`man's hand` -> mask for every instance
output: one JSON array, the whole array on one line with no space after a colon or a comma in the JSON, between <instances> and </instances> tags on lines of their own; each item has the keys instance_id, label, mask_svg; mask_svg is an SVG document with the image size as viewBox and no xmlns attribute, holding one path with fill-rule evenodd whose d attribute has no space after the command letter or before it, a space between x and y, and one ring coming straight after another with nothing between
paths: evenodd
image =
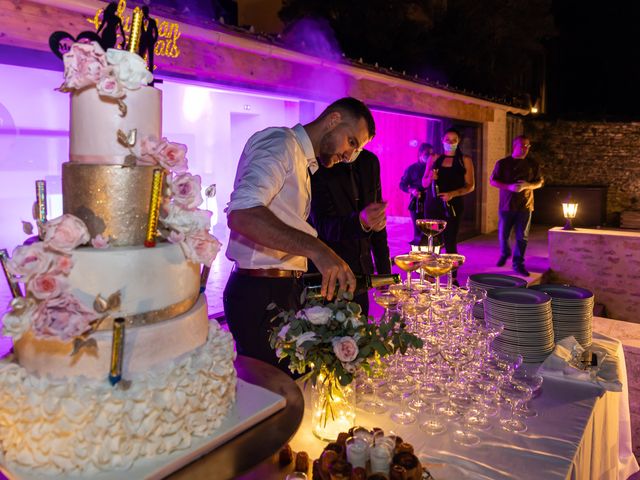
<instances>
[{"instance_id":1,"label":"man's hand","mask_svg":"<svg viewBox=\"0 0 640 480\"><path fill-rule=\"evenodd\" d=\"M509 188L508 189L513 192L518 193L522 191L524 189L522 183L524 182L522 181L518 181L515 183L509 184Z\"/></svg>"},{"instance_id":2,"label":"man's hand","mask_svg":"<svg viewBox=\"0 0 640 480\"><path fill-rule=\"evenodd\" d=\"M409 191L410 195L417 198L420 198L421 194L421 193L418 189L414 188L410 188Z\"/></svg>"},{"instance_id":3,"label":"man's hand","mask_svg":"<svg viewBox=\"0 0 640 480\"><path fill-rule=\"evenodd\" d=\"M336 282L340 291L354 292L356 287L356 280L354 275L350 268L336 253L324 244L323 248L315 255L311 258L314 263L322 275L322 280L321 293L329 302L333 298L336 288Z\"/></svg>"},{"instance_id":4,"label":"man's hand","mask_svg":"<svg viewBox=\"0 0 640 480\"><path fill-rule=\"evenodd\" d=\"M386 210L387 202L380 202L378 203L372 203L366 206L360 213L360 220L363 225L370 230L379 231L386 227Z\"/></svg>"}]
</instances>

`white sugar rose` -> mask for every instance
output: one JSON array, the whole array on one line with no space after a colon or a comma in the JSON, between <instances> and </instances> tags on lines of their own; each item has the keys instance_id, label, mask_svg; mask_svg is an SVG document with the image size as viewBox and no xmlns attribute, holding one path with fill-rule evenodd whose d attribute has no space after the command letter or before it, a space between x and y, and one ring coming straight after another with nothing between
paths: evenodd
<instances>
[{"instance_id":1,"label":"white sugar rose","mask_svg":"<svg viewBox=\"0 0 640 480\"><path fill-rule=\"evenodd\" d=\"M359 351L356 341L351 337L346 336L334 339L333 346L334 352L339 360L344 363L351 362L356 359Z\"/></svg>"},{"instance_id":2,"label":"white sugar rose","mask_svg":"<svg viewBox=\"0 0 640 480\"><path fill-rule=\"evenodd\" d=\"M50 298L54 298L60 295L67 287L67 283L63 277L50 273L44 273L34 276L27 285L28 290L33 296L40 300L44 300Z\"/></svg>"},{"instance_id":3,"label":"white sugar rose","mask_svg":"<svg viewBox=\"0 0 640 480\"><path fill-rule=\"evenodd\" d=\"M46 250L42 242L37 242L27 246L19 246L14 249L11 259L7 263L7 267L10 273L24 282L36 274L40 274L48 271L56 261L56 255Z\"/></svg>"},{"instance_id":4,"label":"white sugar rose","mask_svg":"<svg viewBox=\"0 0 640 480\"><path fill-rule=\"evenodd\" d=\"M12 300L12 305L13 309L8 312L2 319L2 324L3 326L2 335L12 337L14 341L15 341L22 337L25 332L30 328L31 320L36 308L36 304L32 300L21 298Z\"/></svg>"},{"instance_id":5,"label":"white sugar rose","mask_svg":"<svg viewBox=\"0 0 640 480\"><path fill-rule=\"evenodd\" d=\"M331 309L326 307L318 306L314 306L303 309L302 313L304 317L306 317L309 322L315 325L324 325L329 323L330 317L332 313Z\"/></svg>"},{"instance_id":6,"label":"white sugar rose","mask_svg":"<svg viewBox=\"0 0 640 480\"><path fill-rule=\"evenodd\" d=\"M205 231L201 231L194 234L186 234L184 242L179 243L182 249L188 259L195 263L200 263L207 266L210 266L220 250L221 244L214 236Z\"/></svg>"},{"instance_id":7,"label":"white sugar rose","mask_svg":"<svg viewBox=\"0 0 640 480\"><path fill-rule=\"evenodd\" d=\"M211 212L204 210L195 210L191 211L185 210L173 204L167 205L167 213L160 221L169 228L178 232L186 234L191 233L195 233L203 230L208 231L210 228L210 222Z\"/></svg>"},{"instance_id":8,"label":"white sugar rose","mask_svg":"<svg viewBox=\"0 0 640 480\"><path fill-rule=\"evenodd\" d=\"M86 226L82 220L70 214L65 214L60 217L49 221L45 225L45 237L44 242L46 247L65 253L69 253L77 247L90 241L90 236Z\"/></svg>"},{"instance_id":9,"label":"white sugar rose","mask_svg":"<svg viewBox=\"0 0 640 480\"><path fill-rule=\"evenodd\" d=\"M201 193L201 177L197 175L192 175L188 173L180 173L172 177L167 177L167 182L169 186L174 203L179 206L187 210L193 210L199 206L203 201Z\"/></svg>"},{"instance_id":10,"label":"white sugar rose","mask_svg":"<svg viewBox=\"0 0 640 480\"><path fill-rule=\"evenodd\" d=\"M123 86L130 90L138 90L141 86L149 84L153 80L153 76L147 69L146 62L137 54L124 50L108 49L106 53L107 62L114 67L116 77Z\"/></svg>"}]
</instances>

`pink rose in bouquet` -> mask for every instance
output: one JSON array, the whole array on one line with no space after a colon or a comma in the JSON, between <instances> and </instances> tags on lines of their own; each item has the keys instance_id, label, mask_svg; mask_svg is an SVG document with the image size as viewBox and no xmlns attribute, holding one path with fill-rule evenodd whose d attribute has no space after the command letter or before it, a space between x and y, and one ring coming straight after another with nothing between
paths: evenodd
<instances>
[{"instance_id":1,"label":"pink rose in bouquet","mask_svg":"<svg viewBox=\"0 0 640 480\"><path fill-rule=\"evenodd\" d=\"M190 234L186 235L185 241L180 244L186 257L194 263L199 263L210 266L220 249L221 245L219 241L212 235L205 231L201 231L194 234Z\"/></svg>"},{"instance_id":2,"label":"pink rose in bouquet","mask_svg":"<svg viewBox=\"0 0 640 480\"><path fill-rule=\"evenodd\" d=\"M49 221L45 225L45 236L44 243L48 248L65 253L69 253L78 246L89 242L90 236L86 226L80 219L70 214L65 214L60 217Z\"/></svg>"},{"instance_id":3,"label":"pink rose in bouquet","mask_svg":"<svg viewBox=\"0 0 640 480\"><path fill-rule=\"evenodd\" d=\"M187 210L193 210L200 205L203 201L201 193L201 180L200 176L187 173L181 173L169 178L168 176L167 181L170 188L174 203L179 206Z\"/></svg>"},{"instance_id":4,"label":"pink rose in bouquet","mask_svg":"<svg viewBox=\"0 0 640 480\"><path fill-rule=\"evenodd\" d=\"M146 136L141 139L140 146L140 157L137 164L144 165L158 165L158 159L160 155L160 151L168 144L165 138L161 139L160 140L153 136Z\"/></svg>"},{"instance_id":5,"label":"pink rose in bouquet","mask_svg":"<svg viewBox=\"0 0 640 480\"><path fill-rule=\"evenodd\" d=\"M69 52L65 53L63 57L65 82L62 87L72 89L78 89L97 84L103 76L106 69L108 68L104 51L96 41L89 43L74 43Z\"/></svg>"},{"instance_id":6,"label":"pink rose in bouquet","mask_svg":"<svg viewBox=\"0 0 640 480\"><path fill-rule=\"evenodd\" d=\"M28 283L28 290L36 299L43 300L56 297L62 294L67 288L67 283L64 278L53 273L44 273L34 276Z\"/></svg>"},{"instance_id":7,"label":"pink rose in bouquet","mask_svg":"<svg viewBox=\"0 0 640 480\"><path fill-rule=\"evenodd\" d=\"M47 272L56 261L56 255L46 250L42 242L38 242L27 246L19 246L14 249L12 257L7 263L7 267L10 273L23 281L27 281L31 276Z\"/></svg>"},{"instance_id":8,"label":"pink rose in bouquet","mask_svg":"<svg viewBox=\"0 0 640 480\"><path fill-rule=\"evenodd\" d=\"M186 145L177 143L167 142L162 149L161 149L157 158L159 164L166 169L172 172L178 172L178 173L187 171L188 166L186 156L187 149Z\"/></svg>"},{"instance_id":9,"label":"pink rose in bouquet","mask_svg":"<svg viewBox=\"0 0 640 480\"><path fill-rule=\"evenodd\" d=\"M359 351L356 341L351 337L346 336L338 338L333 341L333 346L334 352L336 356L342 363L351 362L357 358Z\"/></svg>"},{"instance_id":10,"label":"pink rose in bouquet","mask_svg":"<svg viewBox=\"0 0 640 480\"><path fill-rule=\"evenodd\" d=\"M118 99L124 97L125 93L124 89L115 76L112 69L108 69L102 77L97 84L97 91L100 96L108 97Z\"/></svg>"},{"instance_id":11,"label":"pink rose in bouquet","mask_svg":"<svg viewBox=\"0 0 640 480\"><path fill-rule=\"evenodd\" d=\"M32 328L36 336L42 338L58 338L64 341L68 341L86 332L90 329L90 323L97 318L96 314L82 304L72 295L68 293L64 293L57 297L46 300L40 303L33 316Z\"/></svg>"}]
</instances>

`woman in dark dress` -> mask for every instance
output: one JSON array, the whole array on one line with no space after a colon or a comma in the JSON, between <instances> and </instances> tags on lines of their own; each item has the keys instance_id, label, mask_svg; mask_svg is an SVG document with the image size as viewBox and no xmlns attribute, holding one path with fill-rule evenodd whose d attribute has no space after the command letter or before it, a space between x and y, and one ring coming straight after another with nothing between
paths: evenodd
<instances>
[{"instance_id":1,"label":"woman in dark dress","mask_svg":"<svg viewBox=\"0 0 640 480\"><path fill-rule=\"evenodd\" d=\"M475 187L474 169L471 157L463 154L458 147L460 140L460 133L451 127L445 133L442 139L444 154L440 155L433 155L429 158L422 181L427 196L425 203L425 218L445 219L448 223L443 233L444 247L447 253L457 253L457 236L463 213L464 203L463 196L473 191Z\"/></svg>"}]
</instances>

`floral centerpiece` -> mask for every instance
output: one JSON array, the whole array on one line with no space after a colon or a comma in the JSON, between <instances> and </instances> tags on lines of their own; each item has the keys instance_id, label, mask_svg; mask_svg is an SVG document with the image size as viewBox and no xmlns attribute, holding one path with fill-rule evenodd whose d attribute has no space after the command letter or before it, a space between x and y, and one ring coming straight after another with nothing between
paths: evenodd
<instances>
[{"instance_id":1,"label":"floral centerpiece","mask_svg":"<svg viewBox=\"0 0 640 480\"><path fill-rule=\"evenodd\" d=\"M360 305L351 301L351 294L345 294L333 302L325 304L315 300L305 303L303 293L303 308L298 311L282 311L272 320L274 324L270 337L270 346L274 348L279 359L289 359L289 370L305 375L301 378L306 382L310 381L313 387L314 421L314 434L325 439L335 438L337 434L351 427L355 417L353 405L353 389L351 385L359 368L370 374L373 363L379 362L380 358L399 352L403 354L411 347L418 348L422 346L422 340L407 331L404 323L399 315L392 315L388 319L377 323L363 315Z\"/></svg>"}]
</instances>

